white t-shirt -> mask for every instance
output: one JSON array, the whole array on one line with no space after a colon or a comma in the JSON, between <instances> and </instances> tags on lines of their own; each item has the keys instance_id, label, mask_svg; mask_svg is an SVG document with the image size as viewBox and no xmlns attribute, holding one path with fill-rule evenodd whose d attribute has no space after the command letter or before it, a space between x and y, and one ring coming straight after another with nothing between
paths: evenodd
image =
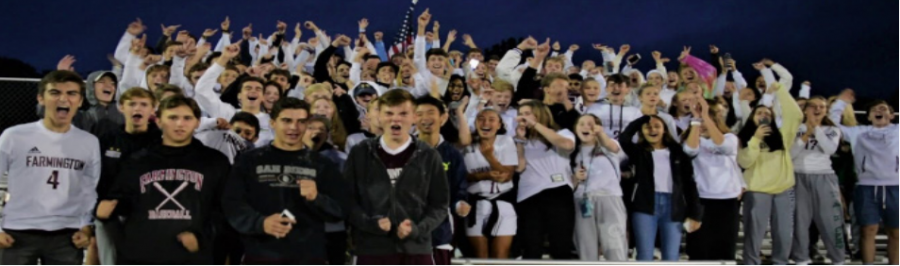
<instances>
[{"instance_id":1,"label":"white t-shirt","mask_svg":"<svg viewBox=\"0 0 900 266\"><path fill-rule=\"evenodd\" d=\"M500 116L506 130L505 136L512 138L516 137L515 136L515 132L517 125L516 119L518 116L518 112L515 108L510 108L505 112L501 113ZM467 119L469 124L470 132L476 132L475 123L477 113L467 117Z\"/></svg>"},{"instance_id":2,"label":"white t-shirt","mask_svg":"<svg viewBox=\"0 0 900 266\"><path fill-rule=\"evenodd\" d=\"M740 168L737 163L737 159L739 140L737 136L733 134L725 134L723 145L716 145L711 139L701 138L698 149L692 149L684 144L685 153L689 156L693 158L692 163L695 173L695 181L696 181L700 198L721 200L738 198L741 194L742 190L746 185Z\"/></svg>"},{"instance_id":3,"label":"white t-shirt","mask_svg":"<svg viewBox=\"0 0 900 266\"><path fill-rule=\"evenodd\" d=\"M573 151L567 151L561 150L555 147L548 147L542 142L538 140L531 140L525 146L525 156L527 164L526 170L521 174L519 186L518 202L522 202L535 195L545 190L556 188L567 185L571 186L571 171L569 154ZM571 131L563 129L557 133L563 137L575 141L575 136Z\"/></svg>"},{"instance_id":4,"label":"white t-shirt","mask_svg":"<svg viewBox=\"0 0 900 266\"><path fill-rule=\"evenodd\" d=\"M673 187L670 151L666 149L652 151L652 155L654 164L654 171L655 191L659 193L671 193Z\"/></svg>"},{"instance_id":5,"label":"white t-shirt","mask_svg":"<svg viewBox=\"0 0 900 266\"><path fill-rule=\"evenodd\" d=\"M840 130L834 127L824 126L820 126L815 129L815 134L812 135L806 143L801 139L808 131L806 124L800 126L794 146L790 148L796 173L807 174L834 174L835 172L832 167L831 155L835 153L839 147L842 134Z\"/></svg>"},{"instance_id":6,"label":"white t-shirt","mask_svg":"<svg viewBox=\"0 0 900 266\"><path fill-rule=\"evenodd\" d=\"M101 169L101 156L98 138L73 126L67 133L55 133L46 128L42 121L17 126L7 129L0 137L0 175L8 172L8 187L10 198L2 213L2 228L12 230L30 230L53 231L68 229L79 229L91 224L93 215L92 211L97 201L96 187L99 181Z\"/></svg>"},{"instance_id":7,"label":"white t-shirt","mask_svg":"<svg viewBox=\"0 0 900 266\"><path fill-rule=\"evenodd\" d=\"M594 147L581 147L581 150L576 157L576 168L583 166L588 173L587 180L579 186L574 195L593 194L598 194L606 196L624 196L620 185L621 177L620 165L625 156L624 152L620 149L619 153L613 154L605 149L601 148L602 153L594 153Z\"/></svg>"},{"instance_id":8,"label":"white t-shirt","mask_svg":"<svg viewBox=\"0 0 900 266\"><path fill-rule=\"evenodd\" d=\"M518 156L516 146L512 138L505 136L497 136L494 145L494 156L502 166L518 166ZM507 192L513 190L513 182L499 183L489 180L475 182L470 182L468 190L469 193L478 195L489 199L493 199ZM464 159L468 173L471 174L484 173L492 171L490 165L480 151L480 144L475 143L464 150Z\"/></svg>"},{"instance_id":9,"label":"white t-shirt","mask_svg":"<svg viewBox=\"0 0 900 266\"><path fill-rule=\"evenodd\" d=\"M608 103L598 103L592 105L588 108L586 113L597 116L601 120L602 125L608 136L617 139L620 133L621 133L626 129L629 124L643 116L639 109L629 106L614 106Z\"/></svg>"}]
</instances>

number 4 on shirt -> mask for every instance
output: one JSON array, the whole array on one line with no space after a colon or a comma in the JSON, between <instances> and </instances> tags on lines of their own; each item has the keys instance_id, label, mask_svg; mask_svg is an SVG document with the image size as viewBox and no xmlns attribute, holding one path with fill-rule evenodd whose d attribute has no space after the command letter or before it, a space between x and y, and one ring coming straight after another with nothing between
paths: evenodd
<instances>
[{"instance_id":1,"label":"number 4 on shirt","mask_svg":"<svg viewBox=\"0 0 900 266\"><path fill-rule=\"evenodd\" d=\"M55 190L57 189L60 183L59 182L59 177L58 179L59 174L58 171L53 171L51 175L48 179L46 184L51 185L53 186L51 187Z\"/></svg>"}]
</instances>

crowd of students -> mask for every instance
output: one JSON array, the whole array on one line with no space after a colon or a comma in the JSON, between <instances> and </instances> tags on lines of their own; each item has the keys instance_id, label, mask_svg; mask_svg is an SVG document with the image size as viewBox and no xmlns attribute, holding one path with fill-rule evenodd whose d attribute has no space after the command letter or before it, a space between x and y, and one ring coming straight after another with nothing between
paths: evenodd
<instances>
[{"instance_id":1,"label":"crowd of students","mask_svg":"<svg viewBox=\"0 0 900 266\"><path fill-rule=\"evenodd\" d=\"M833 98L810 97L811 83L803 82L798 98L792 97L793 75L783 66L767 58L752 65L761 76L748 84L735 60L712 45L710 60L699 59L687 46L675 63L653 51L656 68L643 74L628 44L618 49L594 44L602 59L573 65L577 44L562 52L559 44L527 38L503 56L487 56L464 34L465 52L451 51L458 32L451 30L441 47L438 24L427 10L419 16L414 48L389 57L380 31L368 40L367 20L360 21L358 40L342 35L329 36L312 21L301 25L316 36L301 43L303 29L298 22L289 41L286 23L278 21L274 35L254 37L251 25L241 29L241 39L234 38L229 18L198 37L169 25L155 47L147 46L146 28L139 19L131 23L114 51L115 68L92 73L86 80L71 70L75 59L68 56L39 85L40 121L7 129L0 137L0 173L7 173L9 190L0 231L1 264L295 264L346 264L350 254L354 264L448 264L458 251L467 258L532 259L629 261L679 261L685 235L687 259L698 261L735 261L740 223L744 226L743 264L760 264L764 235L770 230L773 241L772 263L812 263L810 249L821 235L833 264L845 263L848 251L860 251L863 263L874 263L876 235L882 227L889 237L889 262L897 265L898 132L892 105L880 100L865 109L870 125L860 126L853 116L854 93L850 89ZM859 237L847 235L846 225L860 228Z\"/></svg>"}]
</instances>

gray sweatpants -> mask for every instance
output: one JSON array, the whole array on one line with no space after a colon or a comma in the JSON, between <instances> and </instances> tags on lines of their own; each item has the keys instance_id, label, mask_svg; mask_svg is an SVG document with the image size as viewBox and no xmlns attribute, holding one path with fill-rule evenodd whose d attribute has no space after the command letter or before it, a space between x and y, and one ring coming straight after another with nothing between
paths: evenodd
<instances>
[{"instance_id":1,"label":"gray sweatpants","mask_svg":"<svg viewBox=\"0 0 900 266\"><path fill-rule=\"evenodd\" d=\"M843 264L845 256L843 207L840 198L840 193L837 176L833 174L827 175L809 175L797 173L796 178L796 212L792 253L791 257L798 263L809 262L809 230L811 223L815 224L828 251L829 258L836 264Z\"/></svg>"},{"instance_id":2,"label":"gray sweatpants","mask_svg":"<svg viewBox=\"0 0 900 266\"><path fill-rule=\"evenodd\" d=\"M116 243L121 243L122 235L122 224L118 221L111 220L106 222L95 221L95 235L99 260L101 265L117 265Z\"/></svg>"},{"instance_id":3,"label":"gray sweatpants","mask_svg":"<svg viewBox=\"0 0 900 266\"><path fill-rule=\"evenodd\" d=\"M780 194L776 195L752 192L746 192L744 198L743 218L745 235L744 239L743 264L748 265L757 265L761 264L760 254L763 241L771 220L771 237L773 241L772 260L775 265L787 265L791 248L794 225L794 189L790 189Z\"/></svg>"},{"instance_id":4,"label":"gray sweatpants","mask_svg":"<svg viewBox=\"0 0 900 266\"><path fill-rule=\"evenodd\" d=\"M583 197L576 198L575 238L580 259L583 261L598 261L600 257L598 251L602 248L603 254L607 261L628 261L627 253L628 247L626 230L627 226L627 219L628 215L621 196L596 196L590 195L588 197L595 207L590 218L583 218L581 207Z\"/></svg>"}]
</instances>

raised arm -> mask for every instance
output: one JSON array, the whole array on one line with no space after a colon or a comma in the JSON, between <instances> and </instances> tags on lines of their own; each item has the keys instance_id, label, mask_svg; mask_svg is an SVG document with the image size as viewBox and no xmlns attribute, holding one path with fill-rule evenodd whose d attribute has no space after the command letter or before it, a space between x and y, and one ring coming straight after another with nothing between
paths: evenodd
<instances>
[{"instance_id":1,"label":"raised arm","mask_svg":"<svg viewBox=\"0 0 900 266\"><path fill-rule=\"evenodd\" d=\"M383 39L383 33L379 31L380 32L375 32L374 35L375 40L374 45L377 53L383 62L386 62L390 60L390 58L388 58L388 54Z\"/></svg>"},{"instance_id":2,"label":"raised arm","mask_svg":"<svg viewBox=\"0 0 900 266\"><path fill-rule=\"evenodd\" d=\"M517 84L518 80L513 78L513 72L521 60L523 51L536 48L538 45L536 39L529 37L514 49L510 50L506 53L498 64L496 69L498 78L506 81L512 84Z\"/></svg>"},{"instance_id":3,"label":"raised arm","mask_svg":"<svg viewBox=\"0 0 900 266\"><path fill-rule=\"evenodd\" d=\"M201 77L198 81L195 87L195 98L202 110L214 117L230 120L236 112L234 107L224 102L215 94L214 90L218 77L224 72L225 68L229 61L240 53L239 43L228 46L224 49L222 55L216 61Z\"/></svg>"},{"instance_id":4,"label":"raised arm","mask_svg":"<svg viewBox=\"0 0 900 266\"><path fill-rule=\"evenodd\" d=\"M572 139L565 137L561 135L555 131L543 125L528 117L520 116L517 120L521 123L525 125L529 128L533 129L539 134L549 141L553 146L561 150L568 151L573 151L575 147L575 143Z\"/></svg>"},{"instance_id":5,"label":"raised arm","mask_svg":"<svg viewBox=\"0 0 900 266\"><path fill-rule=\"evenodd\" d=\"M427 9L418 17L418 28L417 35L415 39L414 52L414 61L415 65L420 73L428 73L430 72L427 66L425 33L427 25L429 24L431 19L431 15Z\"/></svg>"},{"instance_id":6,"label":"raised arm","mask_svg":"<svg viewBox=\"0 0 900 266\"><path fill-rule=\"evenodd\" d=\"M642 129L643 125L649 122L651 118L648 116L644 116L630 123L623 132L619 135L618 139L620 140L619 143L622 149L629 158L636 158L639 153L640 155L640 148L632 141L636 135Z\"/></svg>"}]
</instances>

